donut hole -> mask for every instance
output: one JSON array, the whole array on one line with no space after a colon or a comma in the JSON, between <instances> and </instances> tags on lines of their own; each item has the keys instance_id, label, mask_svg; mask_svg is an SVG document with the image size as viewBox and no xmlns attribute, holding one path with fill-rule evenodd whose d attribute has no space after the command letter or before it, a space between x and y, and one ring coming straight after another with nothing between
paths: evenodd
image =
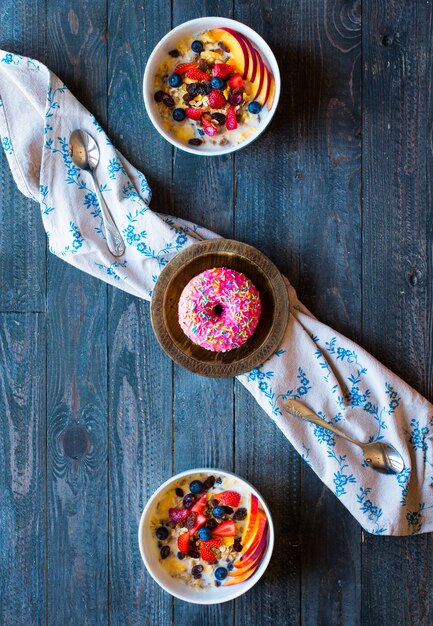
<instances>
[{"instance_id":1,"label":"donut hole","mask_svg":"<svg viewBox=\"0 0 433 626\"><path fill-rule=\"evenodd\" d=\"M214 307L214 314L218 317L220 317L222 314L224 310L223 306L220 304L216 304Z\"/></svg>"}]
</instances>

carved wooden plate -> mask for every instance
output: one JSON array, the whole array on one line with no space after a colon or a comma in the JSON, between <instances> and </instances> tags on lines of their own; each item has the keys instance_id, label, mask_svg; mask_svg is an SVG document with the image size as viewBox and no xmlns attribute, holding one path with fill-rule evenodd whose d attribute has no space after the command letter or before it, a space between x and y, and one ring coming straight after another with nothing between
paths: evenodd
<instances>
[{"instance_id":1,"label":"carved wooden plate","mask_svg":"<svg viewBox=\"0 0 433 626\"><path fill-rule=\"evenodd\" d=\"M164 269L159 276L152 295L151 306L151 321L156 336L163 349L174 361L189 370L203 376L219 378L236 376L249 371L262 364L276 351L283 337L287 325L289 312L287 288L279 271L273 263L256 248L240 242L224 239L212 239L195 244L177 254ZM224 353L208 351L194 344L183 332L178 321L178 302L183 289L192 278L205 270L215 267L227 267L243 273L252 280L259 291L262 305L262 311L259 323L253 335L240 347Z\"/></svg>"}]
</instances>

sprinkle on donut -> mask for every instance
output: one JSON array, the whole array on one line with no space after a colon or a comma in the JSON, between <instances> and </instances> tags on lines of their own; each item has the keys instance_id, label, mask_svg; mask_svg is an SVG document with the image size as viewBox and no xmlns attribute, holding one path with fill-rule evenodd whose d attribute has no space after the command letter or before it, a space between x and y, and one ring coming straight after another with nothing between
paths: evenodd
<instances>
[{"instance_id":1,"label":"sprinkle on donut","mask_svg":"<svg viewBox=\"0 0 433 626\"><path fill-rule=\"evenodd\" d=\"M196 344L208 350L218 352L225 352L243 345L252 335L256 328L260 317L261 307L259 292L251 280L241 273L225 267L208 269L193 278L185 287L179 300L178 311L180 326L187 336Z\"/></svg>"}]
</instances>

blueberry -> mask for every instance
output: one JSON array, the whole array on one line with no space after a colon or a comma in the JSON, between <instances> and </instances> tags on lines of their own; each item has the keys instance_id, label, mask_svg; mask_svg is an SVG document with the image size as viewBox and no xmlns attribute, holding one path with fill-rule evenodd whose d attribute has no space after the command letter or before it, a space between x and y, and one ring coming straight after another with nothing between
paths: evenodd
<instances>
[{"instance_id":1,"label":"blueberry","mask_svg":"<svg viewBox=\"0 0 433 626\"><path fill-rule=\"evenodd\" d=\"M248 111L252 114L259 114L262 108L260 104L256 101L252 101L254 102L249 103L248 107Z\"/></svg>"},{"instance_id":2,"label":"blueberry","mask_svg":"<svg viewBox=\"0 0 433 626\"><path fill-rule=\"evenodd\" d=\"M198 40L194 40L191 45L191 49L193 52L198 54L202 52L204 48L202 43Z\"/></svg>"},{"instance_id":3,"label":"blueberry","mask_svg":"<svg viewBox=\"0 0 433 626\"><path fill-rule=\"evenodd\" d=\"M198 535L201 540L205 541L209 540L211 536L211 532L209 528L202 528L198 530Z\"/></svg>"},{"instance_id":4,"label":"blueberry","mask_svg":"<svg viewBox=\"0 0 433 626\"><path fill-rule=\"evenodd\" d=\"M180 108L177 108L174 110L172 115L174 120L180 122L184 120L186 116L184 109Z\"/></svg>"},{"instance_id":5,"label":"blueberry","mask_svg":"<svg viewBox=\"0 0 433 626\"><path fill-rule=\"evenodd\" d=\"M168 537L169 533L167 528L163 526L160 527L156 529L156 537L160 540L166 540Z\"/></svg>"},{"instance_id":6,"label":"blueberry","mask_svg":"<svg viewBox=\"0 0 433 626\"><path fill-rule=\"evenodd\" d=\"M189 509L193 506L196 501L196 497L193 494L189 493L183 498L183 505L185 509Z\"/></svg>"},{"instance_id":7,"label":"blueberry","mask_svg":"<svg viewBox=\"0 0 433 626\"><path fill-rule=\"evenodd\" d=\"M169 79L169 81L168 81L171 87L178 87L182 84L182 80L181 76L177 74L173 74Z\"/></svg>"},{"instance_id":8,"label":"blueberry","mask_svg":"<svg viewBox=\"0 0 433 626\"><path fill-rule=\"evenodd\" d=\"M196 565L192 567L191 572L193 575L200 574L201 574L203 570L203 566L201 565Z\"/></svg>"},{"instance_id":9,"label":"blueberry","mask_svg":"<svg viewBox=\"0 0 433 626\"><path fill-rule=\"evenodd\" d=\"M202 492L203 488L202 482L198 480L195 480L190 483L189 488L192 494L198 494Z\"/></svg>"},{"instance_id":10,"label":"blueberry","mask_svg":"<svg viewBox=\"0 0 433 626\"><path fill-rule=\"evenodd\" d=\"M223 517L225 513L224 508L223 506L216 506L212 511L213 516L217 518L221 518Z\"/></svg>"},{"instance_id":11,"label":"blueberry","mask_svg":"<svg viewBox=\"0 0 433 626\"><path fill-rule=\"evenodd\" d=\"M223 87L224 83L222 79L218 77L216 77L212 79L211 84L212 88L216 89L220 89Z\"/></svg>"},{"instance_id":12,"label":"blueberry","mask_svg":"<svg viewBox=\"0 0 433 626\"><path fill-rule=\"evenodd\" d=\"M228 573L227 569L223 567L218 567L215 571L215 577L218 581L222 581L223 580L227 577Z\"/></svg>"},{"instance_id":13,"label":"blueberry","mask_svg":"<svg viewBox=\"0 0 433 626\"><path fill-rule=\"evenodd\" d=\"M160 553L161 558L164 559L168 557L170 553L170 549L169 546L166 545L161 548Z\"/></svg>"}]
</instances>

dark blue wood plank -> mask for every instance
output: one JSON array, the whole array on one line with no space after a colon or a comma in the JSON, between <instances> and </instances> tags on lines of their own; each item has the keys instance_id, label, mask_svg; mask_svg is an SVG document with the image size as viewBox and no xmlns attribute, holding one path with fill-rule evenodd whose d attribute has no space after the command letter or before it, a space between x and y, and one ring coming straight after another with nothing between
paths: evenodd
<instances>
[{"instance_id":1,"label":"dark blue wood plank","mask_svg":"<svg viewBox=\"0 0 433 626\"><path fill-rule=\"evenodd\" d=\"M38 206L19 192L11 175L3 149L0 150L0 311L43 311L45 307L46 243ZM0 3L0 48L34 57L43 57L45 53L45 2L36 0L32 4L31 10L28 10L28 3L23 0L14 1L7 0Z\"/></svg>"},{"instance_id":2,"label":"dark blue wood plank","mask_svg":"<svg viewBox=\"0 0 433 626\"><path fill-rule=\"evenodd\" d=\"M234 416L233 397L233 380L203 379L175 365L174 372L174 467L175 472L199 466L218 467L231 470L233 466L233 420ZM231 237L233 233L233 156L205 158L174 150L173 190L175 214L206 226L221 235ZM212 625L231 624L234 618L232 602L208 607L193 606L174 600L174 623L180 625L187 623L194 625ZM232 16L232 2L228 0L219 0L209 4L195 1L173 0L173 25L204 15L223 15L228 17ZM205 438L202 445L197 445L197 436L201 432ZM197 184L191 184L191 180L197 180Z\"/></svg>"},{"instance_id":3,"label":"dark blue wood plank","mask_svg":"<svg viewBox=\"0 0 433 626\"><path fill-rule=\"evenodd\" d=\"M158 586L146 571L139 552L137 539L139 518L146 502L155 489L172 474L172 363L157 346L151 326L148 303L109 288L109 324L108 329L110 425L110 624L122 626L156 625L169 626L172 622L172 598ZM146 11L133 0L120 3L110 2L108 34L109 57L108 76L109 89L108 114L110 136L123 153L147 174L153 191L152 207L163 210L168 206L171 177L171 146L156 133L145 113L141 90L145 63L154 46L171 26L171 4L157 1Z\"/></svg>"},{"instance_id":4,"label":"dark blue wood plank","mask_svg":"<svg viewBox=\"0 0 433 626\"><path fill-rule=\"evenodd\" d=\"M2 499L0 510L0 572L0 624L45 624L46 606L46 448L45 347L45 320L43 314L0 313L0 491Z\"/></svg>"},{"instance_id":5,"label":"dark blue wood plank","mask_svg":"<svg viewBox=\"0 0 433 626\"><path fill-rule=\"evenodd\" d=\"M432 7L430 3L393 0L388 2L367 3L364 7L363 23L364 74L363 87L364 120L363 179L363 340L365 345L386 364L429 398L433 397L432 369L433 359L431 347L433 339L432 312L433 297L432 280L432 257L431 182L433 171L431 147L432 117ZM397 538L379 538L366 535L363 544L363 624L398 623L402 625L433 623L433 569L432 564L433 534L415 537Z\"/></svg>"},{"instance_id":6,"label":"dark blue wood plank","mask_svg":"<svg viewBox=\"0 0 433 626\"><path fill-rule=\"evenodd\" d=\"M50 624L108 624L108 509L107 418L107 322L106 285L82 273L50 255L48 269L48 523L48 620ZM48 61L51 68L64 79L70 88L102 121L106 122L106 2L99 1L90 3L49 2L47 8Z\"/></svg>"}]
</instances>

